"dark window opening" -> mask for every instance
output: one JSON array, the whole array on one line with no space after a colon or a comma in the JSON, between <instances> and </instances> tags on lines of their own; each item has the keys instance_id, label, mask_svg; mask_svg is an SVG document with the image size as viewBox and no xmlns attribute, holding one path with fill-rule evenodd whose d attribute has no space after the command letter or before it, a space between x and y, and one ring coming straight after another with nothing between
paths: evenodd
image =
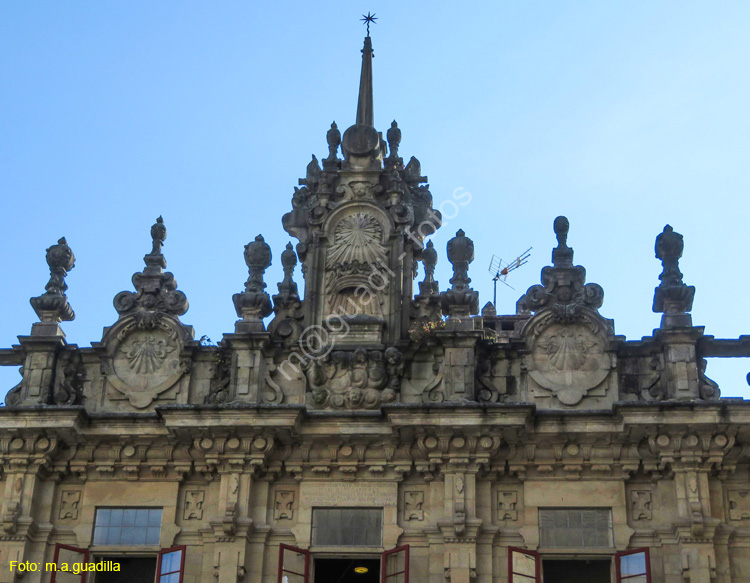
<instances>
[{"instance_id":1,"label":"dark window opening","mask_svg":"<svg viewBox=\"0 0 750 583\"><path fill-rule=\"evenodd\" d=\"M314 583L380 583L380 559L344 558L315 558L314 563Z\"/></svg>"},{"instance_id":2,"label":"dark window opening","mask_svg":"<svg viewBox=\"0 0 750 583\"><path fill-rule=\"evenodd\" d=\"M102 556L96 558L96 562L103 561L112 561L120 564L120 572L108 571L97 572L93 583L150 583L154 581L157 561L156 557L124 557Z\"/></svg>"},{"instance_id":3,"label":"dark window opening","mask_svg":"<svg viewBox=\"0 0 750 583\"><path fill-rule=\"evenodd\" d=\"M543 559L542 563L543 567L543 577L544 583L612 583L611 566L612 562L610 559L602 560L598 559L586 560L553 560Z\"/></svg>"}]
</instances>

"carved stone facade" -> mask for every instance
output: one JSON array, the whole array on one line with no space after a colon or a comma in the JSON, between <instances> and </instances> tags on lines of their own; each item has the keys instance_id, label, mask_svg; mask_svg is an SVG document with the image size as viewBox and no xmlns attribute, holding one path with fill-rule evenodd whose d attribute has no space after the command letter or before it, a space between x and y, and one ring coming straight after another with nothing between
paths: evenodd
<instances>
[{"instance_id":1,"label":"carved stone facade","mask_svg":"<svg viewBox=\"0 0 750 583\"><path fill-rule=\"evenodd\" d=\"M232 299L239 319L216 347L195 341L192 328L181 321L189 306L161 254L167 231L161 216L153 226L144 270L132 276L134 288L114 297L118 318L90 348L67 344L59 324L75 317L65 295L65 277L75 260L64 238L48 250L51 278L44 295L31 300L40 319L15 347L0 349L0 364L23 366L23 381L10 392L0 413L0 582L13 582L9 561L53 562L56 544L90 550L94 558L132 555L156 557L158 549L185 546L185 583L276 583L282 544L311 552L312 569L324 559L371 556L407 545L412 583L508 583L509 548L539 552L543 569L554 569L554 559L597 558L618 565L617 554L647 548L652 583L741 583L750 579L750 408L747 401L720 398L719 386L706 375L707 357L750 357L750 336L718 340L692 324L690 312L695 289L683 283L678 263L685 242L667 225L654 249L663 266L652 309L664 313L660 328L638 341L626 341L602 313L604 293L573 260L568 220L559 216L552 225L558 242L540 280L518 300L516 314L502 315L490 304L478 315L479 299L468 275L475 243L460 229L445 251L454 271L448 290L433 279L439 252L426 238L441 226L419 160L400 158L401 131L394 121L384 139L372 123L371 41L365 43L357 122L341 134L335 123L327 133L328 155L320 162L313 155L282 225L295 240L279 254L285 275L272 298L263 277L274 255L260 234L244 248L249 279ZM104 509L160 509L161 521L151 545L101 543L96 516ZM379 545L317 544L323 510L378 510ZM561 544L545 530L547 511L567 511L572 535ZM582 519L595 522L598 544L573 536ZM294 279L298 261L306 283L303 298ZM47 575L29 572L24 583L46 582ZM425 278L414 286L420 262Z\"/></svg>"}]
</instances>

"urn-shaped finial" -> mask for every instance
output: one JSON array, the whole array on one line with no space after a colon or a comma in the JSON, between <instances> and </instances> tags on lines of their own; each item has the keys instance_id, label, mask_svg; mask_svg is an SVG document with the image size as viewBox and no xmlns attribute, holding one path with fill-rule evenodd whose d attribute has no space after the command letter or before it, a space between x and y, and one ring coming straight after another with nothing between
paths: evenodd
<instances>
[{"instance_id":1,"label":"urn-shaped finial","mask_svg":"<svg viewBox=\"0 0 750 583\"><path fill-rule=\"evenodd\" d=\"M569 222L566 216L559 216L554 220L553 227L557 240L558 244L557 248L553 249L552 256L553 265L557 267L568 267L573 265L573 250L567 244L567 238L569 230Z\"/></svg>"},{"instance_id":2,"label":"urn-shaped finial","mask_svg":"<svg viewBox=\"0 0 750 583\"><path fill-rule=\"evenodd\" d=\"M263 277L265 271L271 264L272 257L270 248L262 236L258 235L255 240L245 246L244 256L249 272L249 276L245 286L245 292L234 294L233 299L238 316L243 319L236 327L237 331L250 331L262 329L262 318L271 314L272 309L270 296L264 290L266 286Z\"/></svg>"},{"instance_id":3,"label":"urn-shaped finial","mask_svg":"<svg viewBox=\"0 0 750 583\"><path fill-rule=\"evenodd\" d=\"M434 247L433 242L429 240L422 252L422 261L425 273L425 276L423 281L419 283L420 293L424 295L437 294L438 292L438 283L434 279L434 274L438 257L437 252Z\"/></svg>"},{"instance_id":4,"label":"urn-shaped finial","mask_svg":"<svg viewBox=\"0 0 750 583\"><path fill-rule=\"evenodd\" d=\"M449 262L453 265L454 276L450 281L454 289L463 289L467 287L471 280L468 276L468 269L469 265L474 259L474 245L472 240L466 236L463 230L459 229L455 237L450 240L447 245L447 251Z\"/></svg>"},{"instance_id":5,"label":"urn-shaped finial","mask_svg":"<svg viewBox=\"0 0 750 583\"><path fill-rule=\"evenodd\" d=\"M401 139L401 131L398 127L397 122L394 120L391 125L391 126L387 131L387 139L389 147L389 158L393 159L394 158L398 157L398 150Z\"/></svg>"},{"instance_id":6,"label":"urn-shaped finial","mask_svg":"<svg viewBox=\"0 0 750 583\"><path fill-rule=\"evenodd\" d=\"M675 232L670 225L666 225L661 233L656 237L655 246L655 256L662 261L662 273L658 276L661 282L659 286L655 288L653 307L653 312L660 312L664 314L661 324L663 328L683 327L692 325L692 319L688 313L692 308L695 290L694 286L687 286L683 281L683 275L679 268L679 260L682 255L684 247L683 236Z\"/></svg>"},{"instance_id":7,"label":"urn-shaped finial","mask_svg":"<svg viewBox=\"0 0 750 583\"><path fill-rule=\"evenodd\" d=\"M67 300L65 292L68 288L65 282L66 275L75 265L75 257L65 238L59 238L58 243L46 250L46 261L50 269L50 279L45 287L46 293L38 297L31 298L30 302L41 322L45 323L49 322L54 323L73 320L75 315Z\"/></svg>"},{"instance_id":8,"label":"urn-shaped finial","mask_svg":"<svg viewBox=\"0 0 750 583\"><path fill-rule=\"evenodd\" d=\"M329 155L324 161L324 169L331 163L336 161L338 148L341 142L341 133L337 126L335 120L331 125L331 126L326 135L329 151Z\"/></svg>"},{"instance_id":9,"label":"urn-shaped finial","mask_svg":"<svg viewBox=\"0 0 750 583\"><path fill-rule=\"evenodd\" d=\"M156 220L155 224L151 227L151 235L153 243L151 254L154 255L160 254L162 246L166 238L167 232L162 216L159 216Z\"/></svg>"},{"instance_id":10,"label":"urn-shaped finial","mask_svg":"<svg viewBox=\"0 0 750 583\"><path fill-rule=\"evenodd\" d=\"M255 240L245 246L244 257L250 276L246 284L246 291L261 291L267 287L263 279L264 271L271 265L272 256L270 247L264 240L263 235L257 235Z\"/></svg>"},{"instance_id":11,"label":"urn-shaped finial","mask_svg":"<svg viewBox=\"0 0 750 583\"><path fill-rule=\"evenodd\" d=\"M166 268L166 261L162 253L162 247L167 235L167 230L161 215L152 226L150 232L152 239L152 251L143 258L146 265L145 274L150 275L159 275L163 273L163 269Z\"/></svg>"},{"instance_id":12,"label":"urn-shaped finial","mask_svg":"<svg viewBox=\"0 0 750 583\"><path fill-rule=\"evenodd\" d=\"M454 274L450 281L452 285L451 289L441 293L441 301L443 312L451 316L460 317L478 313L478 292L468 287L471 280L468 276L468 268L474 257L474 245L472 240L466 236L463 230L459 230L454 238L447 243L447 252L449 261L452 265Z\"/></svg>"},{"instance_id":13,"label":"urn-shaped finial","mask_svg":"<svg viewBox=\"0 0 750 583\"><path fill-rule=\"evenodd\" d=\"M683 276L679 269L679 260L682 256L684 248L683 236L675 232L670 225L665 225L663 232L656 237L655 248L655 256L662 261L663 270L659 277L661 281L661 285L681 285Z\"/></svg>"}]
</instances>

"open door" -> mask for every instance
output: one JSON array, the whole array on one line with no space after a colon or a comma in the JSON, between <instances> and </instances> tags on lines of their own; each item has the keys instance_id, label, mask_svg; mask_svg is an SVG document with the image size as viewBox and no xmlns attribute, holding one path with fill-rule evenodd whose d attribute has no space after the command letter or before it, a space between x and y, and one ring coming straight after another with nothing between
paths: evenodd
<instances>
[{"instance_id":1,"label":"open door","mask_svg":"<svg viewBox=\"0 0 750 583\"><path fill-rule=\"evenodd\" d=\"M183 583L185 560L186 546L182 545L166 549L161 549L158 554L156 583Z\"/></svg>"},{"instance_id":2,"label":"open door","mask_svg":"<svg viewBox=\"0 0 750 583\"><path fill-rule=\"evenodd\" d=\"M58 543L55 546L53 561L55 565L55 569L52 573L50 583L85 583L86 572L73 573L73 564L79 564L88 563L89 557L89 551L85 549Z\"/></svg>"},{"instance_id":3,"label":"open door","mask_svg":"<svg viewBox=\"0 0 750 583\"><path fill-rule=\"evenodd\" d=\"M310 570L310 551L283 544L280 545L277 583L308 583Z\"/></svg>"},{"instance_id":4,"label":"open door","mask_svg":"<svg viewBox=\"0 0 750 583\"><path fill-rule=\"evenodd\" d=\"M541 583L541 562L539 554L535 551L531 551L514 547L508 547L508 563L509 583Z\"/></svg>"},{"instance_id":5,"label":"open door","mask_svg":"<svg viewBox=\"0 0 750 583\"><path fill-rule=\"evenodd\" d=\"M404 545L383 552L381 556L381 583L409 583L409 545Z\"/></svg>"},{"instance_id":6,"label":"open door","mask_svg":"<svg viewBox=\"0 0 750 583\"><path fill-rule=\"evenodd\" d=\"M650 562L649 551L647 547L615 553L615 563L617 583L651 583Z\"/></svg>"}]
</instances>

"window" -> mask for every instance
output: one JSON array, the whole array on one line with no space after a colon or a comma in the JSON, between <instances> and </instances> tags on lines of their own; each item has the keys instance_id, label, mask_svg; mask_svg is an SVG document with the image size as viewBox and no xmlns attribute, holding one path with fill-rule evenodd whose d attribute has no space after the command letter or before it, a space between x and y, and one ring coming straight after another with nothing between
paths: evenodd
<instances>
[{"instance_id":1,"label":"window","mask_svg":"<svg viewBox=\"0 0 750 583\"><path fill-rule=\"evenodd\" d=\"M354 570L354 579L363 583L379 580L383 583L409 583L410 559L410 548L408 544L385 551L380 554L379 565L376 557L363 559L358 557L335 558L323 558L315 560L316 571L315 576L315 581L352 581L347 576ZM280 543L277 576L277 583L310 583L310 568L312 563L310 551ZM366 568L358 571L357 566Z\"/></svg>"},{"instance_id":2,"label":"window","mask_svg":"<svg viewBox=\"0 0 750 583\"><path fill-rule=\"evenodd\" d=\"M555 509L539 509L540 547L613 547L611 508L557 508Z\"/></svg>"},{"instance_id":3,"label":"window","mask_svg":"<svg viewBox=\"0 0 750 583\"><path fill-rule=\"evenodd\" d=\"M111 546L115 545L120 546L158 545L160 537L162 508L99 508L96 512L93 545Z\"/></svg>"},{"instance_id":4,"label":"window","mask_svg":"<svg viewBox=\"0 0 750 583\"><path fill-rule=\"evenodd\" d=\"M179 546L173 548L160 550L157 568L158 577L157 578L157 583L182 583L183 579L186 546Z\"/></svg>"},{"instance_id":5,"label":"window","mask_svg":"<svg viewBox=\"0 0 750 583\"><path fill-rule=\"evenodd\" d=\"M617 583L651 583L649 552L647 548L642 548L623 552L615 554L617 579Z\"/></svg>"},{"instance_id":6,"label":"window","mask_svg":"<svg viewBox=\"0 0 750 583\"><path fill-rule=\"evenodd\" d=\"M533 551L513 547L509 547L508 558L509 563L508 568L510 583L538 583L541 581L540 558L539 554Z\"/></svg>"},{"instance_id":7,"label":"window","mask_svg":"<svg viewBox=\"0 0 750 583\"><path fill-rule=\"evenodd\" d=\"M314 508L312 519L312 544L320 546L345 546L378 547L382 546L382 508Z\"/></svg>"}]
</instances>

